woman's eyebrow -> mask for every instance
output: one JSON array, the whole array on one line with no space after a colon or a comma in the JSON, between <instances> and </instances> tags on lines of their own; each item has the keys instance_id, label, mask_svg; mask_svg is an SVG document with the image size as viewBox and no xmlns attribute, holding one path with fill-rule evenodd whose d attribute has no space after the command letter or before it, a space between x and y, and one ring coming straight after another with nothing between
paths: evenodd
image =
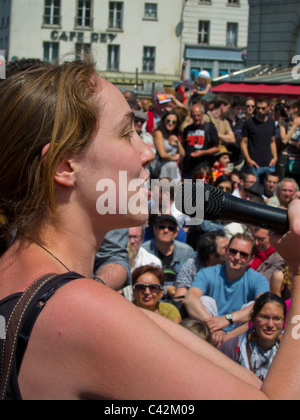
<instances>
[{"instance_id":1,"label":"woman's eyebrow","mask_svg":"<svg viewBox=\"0 0 300 420\"><path fill-rule=\"evenodd\" d=\"M129 123L132 125L134 120L134 113L133 111L129 111L122 117L118 123L117 123L115 128L123 127Z\"/></svg>"}]
</instances>

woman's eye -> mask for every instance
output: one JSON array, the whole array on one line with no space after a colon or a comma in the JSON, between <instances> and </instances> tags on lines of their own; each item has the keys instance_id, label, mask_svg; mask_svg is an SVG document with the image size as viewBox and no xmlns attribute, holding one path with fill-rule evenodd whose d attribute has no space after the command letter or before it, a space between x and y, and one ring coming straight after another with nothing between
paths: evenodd
<instances>
[{"instance_id":1,"label":"woman's eye","mask_svg":"<svg viewBox=\"0 0 300 420\"><path fill-rule=\"evenodd\" d=\"M133 136L135 132L135 130L132 130L130 131L123 136L127 138L128 138L130 141Z\"/></svg>"}]
</instances>

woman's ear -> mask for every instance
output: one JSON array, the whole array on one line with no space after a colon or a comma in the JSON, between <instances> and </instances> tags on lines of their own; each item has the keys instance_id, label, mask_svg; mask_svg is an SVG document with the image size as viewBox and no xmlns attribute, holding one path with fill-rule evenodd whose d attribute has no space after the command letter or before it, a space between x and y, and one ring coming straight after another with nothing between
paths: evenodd
<instances>
[{"instance_id":1,"label":"woman's ear","mask_svg":"<svg viewBox=\"0 0 300 420\"><path fill-rule=\"evenodd\" d=\"M73 162L70 156L70 153L66 153L61 160L57 166L54 175L54 179L57 184L68 187L74 187L75 185L75 173L74 169Z\"/></svg>"},{"instance_id":2,"label":"woman's ear","mask_svg":"<svg viewBox=\"0 0 300 420\"><path fill-rule=\"evenodd\" d=\"M67 186L68 187L73 187L75 184L74 172L70 153L66 153L61 160L57 166L54 175L54 179L58 184ZM50 147L50 143L49 143L44 146L42 150L41 155L44 161L46 159L46 155Z\"/></svg>"}]
</instances>

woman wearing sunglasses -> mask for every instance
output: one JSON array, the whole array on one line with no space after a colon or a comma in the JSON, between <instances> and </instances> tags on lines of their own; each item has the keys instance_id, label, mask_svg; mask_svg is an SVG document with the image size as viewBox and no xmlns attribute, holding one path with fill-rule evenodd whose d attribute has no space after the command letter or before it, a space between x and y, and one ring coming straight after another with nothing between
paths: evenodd
<instances>
[{"instance_id":1,"label":"woman wearing sunglasses","mask_svg":"<svg viewBox=\"0 0 300 420\"><path fill-rule=\"evenodd\" d=\"M152 265L147 265L136 268L132 274L132 285L135 305L141 308L155 312L177 323L182 322L181 316L177 308L172 304L165 302L160 302L160 299L163 297L164 291L165 276L163 271L160 267Z\"/></svg>"},{"instance_id":2,"label":"woman wearing sunglasses","mask_svg":"<svg viewBox=\"0 0 300 420\"><path fill-rule=\"evenodd\" d=\"M161 161L161 168L160 177L175 179L181 179L178 167L178 162L185 157L185 151L181 144L180 131L180 123L179 118L175 111L171 111L163 116L161 121L154 135L154 142Z\"/></svg>"}]
</instances>

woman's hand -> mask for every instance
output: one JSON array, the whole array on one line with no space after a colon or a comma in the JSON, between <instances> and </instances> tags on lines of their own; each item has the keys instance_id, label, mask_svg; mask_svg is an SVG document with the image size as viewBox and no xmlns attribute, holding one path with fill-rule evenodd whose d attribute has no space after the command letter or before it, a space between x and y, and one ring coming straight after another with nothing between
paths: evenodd
<instances>
[{"instance_id":1,"label":"woman's hand","mask_svg":"<svg viewBox=\"0 0 300 420\"><path fill-rule=\"evenodd\" d=\"M288 213L290 226L290 230L285 235L281 236L274 233L271 234L271 244L281 256L287 263L290 267L294 275L300 275L300 192L295 194L293 201L289 205Z\"/></svg>"}]
</instances>

